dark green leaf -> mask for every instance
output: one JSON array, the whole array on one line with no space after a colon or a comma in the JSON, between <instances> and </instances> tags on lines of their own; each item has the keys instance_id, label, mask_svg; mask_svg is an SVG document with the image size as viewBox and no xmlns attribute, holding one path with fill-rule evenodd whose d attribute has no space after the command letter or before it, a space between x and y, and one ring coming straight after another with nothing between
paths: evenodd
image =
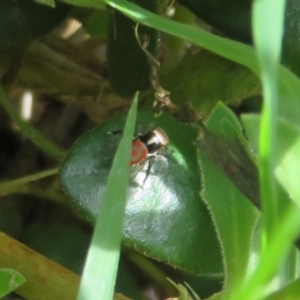
<instances>
[{"instance_id":1,"label":"dark green leaf","mask_svg":"<svg viewBox=\"0 0 300 300\"><path fill-rule=\"evenodd\" d=\"M204 114L208 114L216 104L217 102L221 101L234 107L238 107L243 100L251 96L261 94L261 88L259 79L255 74L248 69L238 64L207 51L203 50L195 55L186 55L179 64L162 78L162 86L171 92L172 99L176 104L188 101L192 103L194 109L200 111Z\"/></svg>"},{"instance_id":2,"label":"dark green leaf","mask_svg":"<svg viewBox=\"0 0 300 300\"><path fill-rule=\"evenodd\" d=\"M225 289L228 293L235 285L240 283L248 267L252 237L258 214L255 208L237 188L225 174L219 169L220 165L213 157L208 156L208 149L202 150L202 143L198 143L199 149L200 161L203 173L203 190L202 194L208 206L213 218L223 250L225 271L226 272ZM230 157L230 153L237 163L242 163L245 157L236 155L240 152L234 152L234 148L230 148L226 142L241 139L241 127L237 119L230 110L220 103L213 111L208 120L207 124L207 128L218 142L217 146L223 143L224 147L220 147L211 148L211 151L219 151L219 162L223 163L223 155ZM228 165L228 174L240 171L240 164ZM203 144L206 141L204 135ZM210 147L215 144L209 144ZM242 147L243 143L239 146Z\"/></svg>"},{"instance_id":3,"label":"dark green leaf","mask_svg":"<svg viewBox=\"0 0 300 300\"><path fill-rule=\"evenodd\" d=\"M196 136L196 131L189 126L183 125L169 115L164 115L154 120L151 112L139 112L137 120L137 127L139 132L145 132L158 126L163 128L169 136L171 142L165 151L165 156L156 157L151 169L150 176L145 180L147 167L147 163L131 182L129 188L124 229L124 242L129 246L137 249L148 255L178 267L202 274L220 274L222 267L220 251L210 217L205 206L199 197L200 185L200 179L194 143ZM96 219L98 208L104 193L107 178L120 136L109 132L122 129L124 125L124 118L117 118L98 127L80 139L67 157L61 169L61 181L64 189L72 198L72 202L88 220L94 224ZM138 167L132 167L132 173L136 172Z\"/></svg>"}]
</instances>

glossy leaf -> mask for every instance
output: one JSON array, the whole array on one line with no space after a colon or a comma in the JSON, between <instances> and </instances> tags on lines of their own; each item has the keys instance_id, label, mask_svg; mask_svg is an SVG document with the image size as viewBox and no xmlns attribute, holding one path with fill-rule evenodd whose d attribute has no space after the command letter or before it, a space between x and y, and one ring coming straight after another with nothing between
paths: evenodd
<instances>
[{"instance_id":1,"label":"glossy leaf","mask_svg":"<svg viewBox=\"0 0 300 300\"><path fill-rule=\"evenodd\" d=\"M129 187L124 228L124 242L129 246L137 249L147 255L181 268L203 274L219 274L223 271L219 247L209 214L199 195L200 187L200 179L194 143L196 136L196 131L192 127L181 124L169 115L164 115L154 120L152 113L146 111L138 113L137 124L137 131L145 133L151 128L162 127L169 136L171 143L165 150L164 156L156 156L150 171L150 175L146 178L148 163L137 173L139 166L133 166L132 174L138 173L131 182ZM120 134L112 133L123 128L124 124L124 118L117 118L99 126L79 140L65 160L60 172L61 180L64 189L72 198L72 204L94 225L98 210L106 185L107 176L111 166L113 156L120 138Z\"/></svg>"}]
</instances>

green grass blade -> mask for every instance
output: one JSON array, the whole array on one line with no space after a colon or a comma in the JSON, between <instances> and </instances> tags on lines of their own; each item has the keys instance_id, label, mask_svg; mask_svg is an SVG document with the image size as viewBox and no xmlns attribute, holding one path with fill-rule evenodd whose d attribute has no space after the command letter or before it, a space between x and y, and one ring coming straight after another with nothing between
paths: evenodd
<instances>
[{"instance_id":1,"label":"green grass blade","mask_svg":"<svg viewBox=\"0 0 300 300\"><path fill-rule=\"evenodd\" d=\"M270 295L266 300L272 300L293 299L298 299L300 294L300 279L298 279L290 283L280 290Z\"/></svg>"},{"instance_id":2,"label":"green grass blade","mask_svg":"<svg viewBox=\"0 0 300 300\"><path fill-rule=\"evenodd\" d=\"M0 102L3 106L12 119L19 127L24 135L25 135L36 145L43 150L52 157L61 158L65 156L66 152L51 141L43 136L41 133L28 123L22 120L18 113L13 106L4 90L0 84Z\"/></svg>"},{"instance_id":3,"label":"green grass blade","mask_svg":"<svg viewBox=\"0 0 300 300\"><path fill-rule=\"evenodd\" d=\"M246 66L255 72L259 71L256 60L252 47L238 42L217 36L203 30L200 30L184 24L163 18L147 11L128 1L122 0L106 0L105 2L110 6L114 7L135 20L149 26L189 41L224 57Z\"/></svg>"},{"instance_id":4,"label":"green grass blade","mask_svg":"<svg viewBox=\"0 0 300 300\"><path fill-rule=\"evenodd\" d=\"M128 115L124 130L124 134L116 153L108 179L106 191L101 206L98 217L91 244L86 261L82 278L79 294L77 299L80 300L88 299L99 300L105 299L109 300L113 298L114 289L119 259L122 235L123 223L129 178L129 162L131 150L132 140L135 124L137 105L137 101L138 95L136 95Z\"/></svg>"},{"instance_id":5,"label":"green grass blade","mask_svg":"<svg viewBox=\"0 0 300 300\"><path fill-rule=\"evenodd\" d=\"M279 102L285 100L279 96L279 83L278 76L282 34L283 30L283 18L285 2L284 0L274 2L269 0L255 2L253 13L254 27L254 37L257 47L258 59L261 65L261 77L263 85L264 103L260 131L260 179L262 199L262 203L264 214L264 229L267 237L265 246L259 259L256 270L235 295L234 299L241 299L245 300L262 299L271 292L270 288L268 284L278 270L284 260L287 256L294 241L299 231L300 225L299 215L300 211L299 207L292 204L285 211L281 211L279 204L285 195L279 193L274 173L276 164L278 137L277 126Z\"/></svg>"},{"instance_id":6,"label":"green grass blade","mask_svg":"<svg viewBox=\"0 0 300 300\"><path fill-rule=\"evenodd\" d=\"M247 45L212 34L203 30L200 30L189 25L184 24L159 16L144 9L131 2L124 0L105 0L104 2L108 5L115 8L134 20L143 24L164 32L168 33L191 42L215 53L248 67L256 73L258 73L258 68L257 59L254 53L253 48ZM74 5L101 8L103 5L103 1L93 0L64 0L62 1Z\"/></svg>"},{"instance_id":7,"label":"green grass blade","mask_svg":"<svg viewBox=\"0 0 300 300\"><path fill-rule=\"evenodd\" d=\"M255 300L264 299L270 291L268 285L268 283L285 258L290 249L291 242L296 238L300 229L300 208L292 204L290 207L277 223L275 227L276 234L271 237L269 242L264 250L263 254L262 254L255 271L246 283L246 284L241 287L230 300Z\"/></svg>"},{"instance_id":8,"label":"green grass blade","mask_svg":"<svg viewBox=\"0 0 300 300\"><path fill-rule=\"evenodd\" d=\"M254 1L253 12L253 19L254 39L257 50L258 59L261 66L261 79L263 87L263 92L264 100L260 131L260 178L262 205L264 213L265 228L268 237L272 232L277 222L279 213L276 183L274 173L276 161L277 137L277 126L276 121L278 118L278 77L283 29L285 0L279 0L275 2L271 0L266 0L262 1Z\"/></svg>"},{"instance_id":9,"label":"green grass blade","mask_svg":"<svg viewBox=\"0 0 300 300\"><path fill-rule=\"evenodd\" d=\"M19 179L8 181L6 181L0 182L0 196L3 196L15 192L13 191L17 191L20 186L39 180L56 174L59 172L59 168L55 168L53 169L52 169L33 174L33 175L26 176Z\"/></svg>"}]
</instances>

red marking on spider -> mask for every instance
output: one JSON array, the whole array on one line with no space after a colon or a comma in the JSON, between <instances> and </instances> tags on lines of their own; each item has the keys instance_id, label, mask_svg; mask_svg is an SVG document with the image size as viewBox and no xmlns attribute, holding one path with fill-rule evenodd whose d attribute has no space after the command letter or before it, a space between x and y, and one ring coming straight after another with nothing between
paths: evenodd
<instances>
[{"instance_id":1,"label":"red marking on spider","mask_svg":"<svg viewBox=\"0 0 300 300\"><path fill-rule=\"evenodd\" d=\"M147 158L148 152L147 146L142 142L138 140L134 140L132 144L132 150L130 164L132 166L138 164L142 162Z\"/></svg>"},{"instance_id":2,"label":"red marking on spider","mask_svg":"<svg viewBox=\"0 0 300 300\"><path fill-rule=\"evenodd\" d=\"M130 162L130 166L139 165L141 168L137 171L133 177L134 178L137 174L143 167L147 161L149 162L148 167L146 171L146 176L143 182L145 183L146 180L150 174L150 171L155 158L159 154L157 154L159 150L166 146L169 142L169 138L165 132L162 128L159 127L146 133L138 136L133 140L132 145L132 149Z\"/></svg>"},{"instance_id":3,"label":"red marking on spider","mask_svg":"<svg viewBox=\"0 0 300 300\"><path fill-rule=\"evenodd\" d=\"M131 166L142 163L148 159L155 156L160 149L164 147L169 143L169 139L167 135L162 128L159 127L142 135L137 136L132 143L132 150L130 164Z\"/></svg>"}]
</instances>

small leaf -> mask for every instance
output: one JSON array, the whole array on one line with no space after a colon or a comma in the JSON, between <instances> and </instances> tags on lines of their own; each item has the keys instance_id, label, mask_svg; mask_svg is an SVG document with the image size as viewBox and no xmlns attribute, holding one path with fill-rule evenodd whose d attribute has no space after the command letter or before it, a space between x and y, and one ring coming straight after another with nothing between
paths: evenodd
<instances>
[{"instance_id":1,"label":"small leaf","mask_svg":"<svg viewBox=\"0 0 300 300\"><path fill-rule=\"evenodd\" d=\"M6 295L13 291L23 284L26 280L25 279L20 273L15 270L9 269L0 269L0 298L1 298Z\"/></svg>"}]
</instances>

